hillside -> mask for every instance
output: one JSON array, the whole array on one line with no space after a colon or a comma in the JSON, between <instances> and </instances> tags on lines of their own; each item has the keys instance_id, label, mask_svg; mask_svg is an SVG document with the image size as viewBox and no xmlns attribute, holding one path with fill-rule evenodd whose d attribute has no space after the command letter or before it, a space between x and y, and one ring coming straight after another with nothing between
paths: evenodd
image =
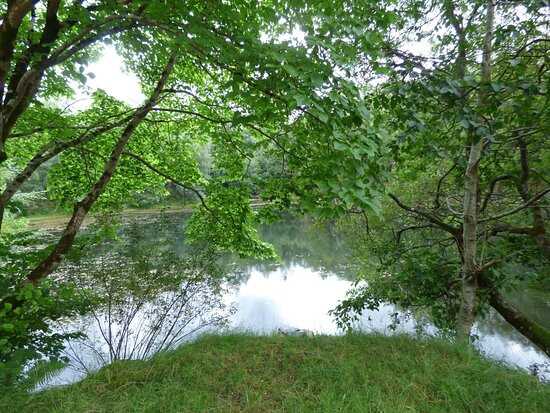
<instances>
[{"instance_id":1,"label":"hillside","mask_svg":"<svg viewBox=\"0 0 550 413\"><path fill-rule=\"evenodd\" d=\"M193 343L146 361L122 361L104 368L80 382L67 387L52 389L28 396L7 395L2 403L6 412L188 412L205 411L228 412L270 412L277 411L300 412L410 412L442 411L451 412L473 411L510 412L550 412L550 386L539 383L525 372L509 369L479 356L471 350L435 340L419 340L403 336L387 337L378 335L322 336L268 336L227 335L204 337Z\"/></svg>"}]
</instances>

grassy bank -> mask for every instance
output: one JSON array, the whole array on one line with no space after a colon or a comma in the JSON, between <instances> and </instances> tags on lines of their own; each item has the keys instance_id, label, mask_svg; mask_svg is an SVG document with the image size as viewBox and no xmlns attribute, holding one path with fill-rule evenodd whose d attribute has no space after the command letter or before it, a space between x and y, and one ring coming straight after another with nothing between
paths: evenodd
<instances>
[{"instance_id":1,"label":"grassy bank","mask_svg":"<svg viewBox=\"0 0 550 413\"><path fill-rule=\"evenodd\" d=\"M29 229L42 228L51 228L62 227L67 224L71 217L71 213L67 212L56 211L49 214L33 215L26 217L18 218L21 220L26 222ZM171 204L157 207L143 208L130 208L110 214L113 216L118 217L136 217L162 213L188 213L192 211L191 206L179 206ZM94 221L96 216L93 214L88 214L84 220L84 227Z\"/></svg>"},{"instance_id":2,"label":"grassy bank","mask_svg":"<svg viewBox=\"0 0 550 413\"><path fill-rule=\"evenodd\" d=\"M241 411L252 412L432 412L550 412L550 386L541 384L525 372L506 368L480 357L470 350L451 346L445 342L416 340L406 337L386 337L377 335L334 337L277 336L265 337L229 335L206 337L172 352L160 355L147 362L130 361L118 362L69 387L52 389L29 396L6 395L3 412L196 412L200 411L233 412Z\"/></svg>"},{"instance_id":3,"label":"grassy bank","mask_svg":"<svg viewBox=\"0 0 550 413\"><path fill-rule=\"evenodd\" d=\"M71 217L71 212L65 211L53 210L46 213L32 215L21 217L16 219L22 228L36 229L37 228L51 228L62 227L68 223ZM136 217L164 213L192 213L194 204L185 204L167 203L140 208L126 208L118 212L115 212L110 215L121 217ZM95 214L88 214L84 220L84 227L95 220ZM258 200L251 200L251 206L254 208L260 208L266 204Z\"/></svg>"}]
</instances>

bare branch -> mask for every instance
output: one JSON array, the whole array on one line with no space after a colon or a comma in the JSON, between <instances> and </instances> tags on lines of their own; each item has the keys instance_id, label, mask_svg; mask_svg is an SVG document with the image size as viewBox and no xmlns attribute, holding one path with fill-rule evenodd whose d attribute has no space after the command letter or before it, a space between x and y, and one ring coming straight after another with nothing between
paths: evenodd
<instances>
[{"instance_id":1,"label":"bare branch","mask_svg":"<svg viewBox=\"0 0 550 413\"><path fill-rule=\"evenodd\" d=\"M510 179L514 179L514 176L510 175L503 175L495 178L490 182L489 189L487 193L484 198L482 205L479 211L479 213L480 213L484 212L493 193L496 186L497 182Z\"/></svg>"},{"instance_id":2,"label":"bare branch","mask_svg":"<svg viewBox=\"0 0 550 413\"><path fill-rule=\"evenodd\" d=\"M410 207L404 204L393 194L389 193L390 198L396 202L399 207L403 209L416 215L422 216L430 222L436 225L440 228L450 233L454 236L460 236L460 229L453 226L445 223L438 218L429 213Z\"/></svg>"},{"instance_id":3,"label":"bare branch","mask_svg":"<svg viewBox=\"0 0 550 413\"><path fill-rule=\"evenodd\" d=\"M210 122L220 124L227 124L232 122L231 120L219 119L212 118L199 112L190 111L190 110L170 108L154 108L153 111L161 112L165 112L180 113L199 117Z\"/></svg>"},{"instance_id":4,"label":"bare branch","mask_svg":"<svg viewBox=\"0 0 550 413\"><path fill-rule=\"evenodd\" d=\"M201 203L205 209L212 213L213 211L206 205L204 197L200 191L193 187L185 184L175 178L160 170L154 166L149 162L140 156L134 153L125 150L122 154L130 157L137 160L148 168L152 171L170 181L179 186L195 193L199 199Z\"/></svg>"},{"instance_id":5,"label":"bare branch","mask_svg":"<svg viewBox=\"0 0 550 413\"><path fill-rule=\"evenodd\" d=\"M434 202L434 210L435 210L439 209L441 205L440 204L439 197L441 193L441 188L442 184L445 179L453 170L457 165L458 164L453 164L452 166L438 181L436 192L436 196Z\"/></svg>"},{"instance_id":6,"label":"bare branch","mask_svg":"<svg viewBox=\"0 0 550 413\"><path fill-rule=\"evenodd\" d=\"M204 99L202 99L198 96L189 90L185 89L178 89L170 88L172 89L167 89L164 91L171 93L180 93L188 95L201 104L210 107L216 107L225 109L229 109L219 104L218 104L206 102Z\"/></svg>"},{"instance_id":7,"label":"bare branch","mask_svg":"<svg viewBox=\"0 0 550 413\"><path fill-rule=\"evenodd\" d=\"M516 213L528 207L542 198L548 193L550 192L550 188L547 188L534 196L522 205L516 208L498 215L481 219L477 222L485 222L499 219Z\"/></svg>"},{"instance_id":8,"label":"bare branch","mask_svg":"<svg viewBox=\"0 0 550 413\"><path fill-rule=\"evenodd\" d=\"M490 261L483 265L478 271L483 272L492 267L502 263L524 251L522 250L518 251L516 251L503 257Z\"/></svg>"},{"instance_id":9,"label":"bare branch","mask_svg":"<svg viewBox=\"0 0 550 413\"><path fill-rule=\"evenodd\" d=\"M400 229L396 232L395 237L396 242L399 243L404 232L411 230L423 229L428 228L436 228L438 227L432 224L427 224L425 225L418 225L410 226L403 228Z\"/></svg>"},{"instance_id":10,"label":"bare branch","mask_svg":"<svg viewBox=\"0 0 550 413\"><path fill-rule=\"evenodd\" d=\"M516 234L529 235L534 235L536 231L536 228L524 227L513 227L507 224L502 224L504 225L498 225L493 228L492 228L490 232L491 236L495 236L503 232Z\"/></svg>"}]
</instances>

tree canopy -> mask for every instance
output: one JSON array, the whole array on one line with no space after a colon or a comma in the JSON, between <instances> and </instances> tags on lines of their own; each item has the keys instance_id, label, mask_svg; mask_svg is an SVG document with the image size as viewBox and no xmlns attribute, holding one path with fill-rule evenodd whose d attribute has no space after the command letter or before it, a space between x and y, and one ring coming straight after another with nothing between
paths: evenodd
<instances>
[{"instance_id":1,"label":"tree canopy","mask_svg":"<svg viewBox=\"0 0 550 413\"><path fill-rule=\"evenodd\" d=\"M515 288L525 279L547 286L549 237L547 233L548 209L544 202L548 193L548 120L547 11L543 5L505 2L443 2L406 2L416 13L402 14L403 36L393 40L398 44L412 35L420 39L429 38L433 43L431 55L419 55L407 50L394 49L393 70L387 81L369 96L390 133L388 163L392 176L388 181L383 219L373 223L374 234L362 236L365 245L359 245L360 255L371 264L364 265L368 285L357 289L336 311L343 323L350 322L350 311L376 307L383 301L390 301L409 309L427 309L439 325L457 329L461 337L469 337L475 316L484 313L489 303L509 322L546 352L550 350L547 331L524 315L506 299L502 291Z\"/></svg>"},{"instance_id":2,"label":"tree canopy","mask_svg":"<svg viewBox=\"0 0 550 413\"><path fill-rule=\"evenodd\" d=\"M344 214L350 207L377 209L376 197L381 193L378 156L384 138L375 125L350 72L358 58L381 53L382 45L378 30L390 25L395 16L368 2L242 2L113 1L104 2L12 1L1 6L0 55L0 165L7 172L0 199L0 217L4 216L12 198L41 166L49 162L47 192L60 206L74 210L60 237L32 260L11 255L7 280L0 304L7 337L1 344L8 349L17 333L11 320L32 312L41 305L34 295L21 293L38 285L57 269L73 245L86 214L93 209L116 209L143 190L163 191L166 181L195 193L201 202L188 227L191 241L207 240L213 247L259 257L274 257L273 249L258 238L254 226L259 220L272 218L300 199L299 209L327 216ZM146 100L137 107L130 107L98 90L89 109L75 112L56 103L74 98L74 85L94 76L85 67L100 54L102 46L114 44L129 69L138 75ZM247 166L258 152L278 162L281 171L267 179L249 177ZM197 165L196 147L211 144L213 164L211 173L205 175ZM270 205L259 216L250 206L249 193L253 186ZM11 251L16 244L7 236L4 251ZM297 26L301 34L298 39L290 35Z\"/></svg>"},{"instance_id":3,"label":"tree canopy","mask_svg":"<svg viewBox=\"0 0 550 413\"><path fill-rule=\"evenodd\" d=\"M366 255L377 258L377 271L369 275L369 283L335 311L345 322L348 312L389 300L407 308L429 308L440 324L454 328L461 339L469 338L474 318L489 304L548 354L550 333L519 312L500 293L518 279L515 264L524 264L540 275L548 265L550 242L547 233L549 136L547 7L539 2L417 0L387 1L165 1L113 0L100 2L11 0L1 5L0 48L0 227L13 198L40 167L49 165L47 192L57 204L72 211L71 219L58 238L31 260L14 255L1 266L8 276L0 298L0 311L8 338L0 346L12 346L12 319L40 308L33 289L55 272L72 248L84 218L90 211L119 209L144 190L164 193L167 182L193 193L199 201L188 227L190 241L206 241L215 248L261 258L274 258L273 248L258 237L255 226L291 209L325 219L365 216L375 226L360 235L369 249ZM113 45L140 82L145 100L134 108L97 89L88 108L78 111L60 104L75 98L75 86L94 76L87 68L106 45ZM198 148L209 146L212 164L207 173L200 166ZM268 158L268 173L251 175L251 165ZM267 204L260 212L252 209L250 199L253 191ZM3 230L3 251L11 254L14 239ZM414 48L429 45L422 54Z\"/></svg>"}]
</instances>

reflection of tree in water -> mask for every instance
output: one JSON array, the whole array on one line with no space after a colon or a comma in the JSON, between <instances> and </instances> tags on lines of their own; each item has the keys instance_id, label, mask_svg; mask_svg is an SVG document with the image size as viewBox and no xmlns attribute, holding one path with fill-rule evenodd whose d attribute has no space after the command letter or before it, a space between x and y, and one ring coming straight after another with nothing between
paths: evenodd
<instances>
[{"instance_id":1,"label":"reflection of tree in water","mask_svg":"<svg viewBox=\"0 0 550 413\"><path fill-rule=\"evenodd\" d=\"M544 382L550 382L550 363L548 357L531 342L503 319L501 315L491 308L483 319L478 320L475 327L475 335L479 337L479 341L476 345L481 351L481 353L498 360L527 369L540 380Z\"/></svg>"},{"instance_id":2,"label":"reflection of tree in water","mask_svg":"<svg viewBox=\"0 0 550 413\"><path fill-rule=\"evenodd\" d=\"M485 335L501 335L509 339L515 339L518 337L523 337L518 333L516 329L509 324L494 310L491 307L486 313L483 318L478 321L477 325L477 329L479 333L483 333ZM526 343L530 342L526 339L524 339Z\"/></svg>"},{"instance_id":3,"label":"reflection of tree in water","mask_svg":"<svg viewBox=\"0 0 550 413\"><path fill-rule=\"evenodd\" d=\"M523 312L533 320L545 327L550 328L550 307L549 303L542 301L536 297L533 291L532 291L525 282L523 285L516 289L506 293L507 298ZM532 343L507 322L503 319L501 315L491 308L490 308L481 320L477 324L478 332L488 335L499 335L504 337L508 340L518 342L526 346L531 347Z\"/></svg>"},{"instance_id":4,"label":"reflection of tree in water","mask_svg":"<svg viewBox=\"0 0 550 413\"><path fill-rule=\"evenodd\" d=\"M505 348L519 344L526 352L533 348L537 349L543 359L547 359L544 354L525 337L507 322L503 319L501 315L491 308L486 314L484 318L479 320L476 324L476 330L475 334L481 337L490 337L497 338L500 344L499 345Z\"/></svg>"},{"instance_id":5,"label":"reflection of tree in water","mask_svg":"<svg viewBox=\"0 0 550 413\"><path fill-rule=\"evenodd\" d=\"M124 298L126 317L133 321L126 330L135 336L144 317L131 316L137 306L143 313L156 308L157 314L152 312L147 315L164 321L164 326L183 325L190 315L201 313L200 309L189 306L187 312L182 311L182 323L178 325L170 315L162 316L162 308L177 308L170 304L173 297L180 303L184 302L175 295L185 290L184 284L176 282L188 280L193 273L189 260L195 258L197 268L206 268L211 265L210 275L219 274L208 283L192 285L205 286L214 293L203 301L203 309L222 307L215 280L225 278L223 273L232 272L231 283L240 284L245 282L253 270L268 274L276 269L284 275L296 266L303 266L322 274L335 273L345 278L352 277L351 271L343 265L349 259L346 255L345 240L338 238L327 224L315 225L312 221L288 216L282 222L259 228L261 238L274 244L282 259L282 263L266 261L240 260L230 255L221 256L207 249L195 248L185 242L185 228L186 216L179 214L160 214L145 219L125 218L116 231L117 240L110 240L104 236L109 234L109 226L104 229L105 233L97 239L90 231L90 241L81 243L92 245L91 249L73 255L72 264L65 266L66 274L84 274L97 284L91 284L96 291L109 291L105 296L122 294L117 299ZM485 319L478 322L478 335L496 339L488 342L490 346L505 346L509 343L514 349L518 343L526 349L532 348L528 342L494 312L490 311ZM143 353L154 345L141 344L132 349L132 342L147 343L146 339L132 341L127 334L119 337L129 337L115 343L111 351L108 346L103 346L103 359L132 356ZM541 321L548 317L545 304L530 296L525 289L516 292L515 302L522 301L524 308L531 308ZM137 299L123 292L134 289L154 291L160 305L142 304L144 295L137 295ZM142 325L141 331L154 331L157 338L166 336L167 328L148 328L155 323ZM99 307L97 317L107 332L104 316ZM415 314L415 326L423 325L422 314ZM188 333L196 325L191 322L181 332ZM374 319L370 323L378 327L380 321L372 314L367 314ZM88 347L102 348L92 341L87 343ZM112 329L111 336L116 336L119 327ZM111 311L111 321L118 315ZM161 292L157 291L157 286L161 286ZM406 319L401 326L408 324ZM201 255L206 252L213 255ZM100 340L106 340L99 334ZM222 316L217 321L224 321Z\"/></svg>"},{"instance_id":6,"label":"reflection of tree in water","mask_svg":"<svg viewBox=\"0 0 550 413\"><path fill-rule=\"evenodd\" d=\"M293 267L298 266L310 268L324 276L336 274L344 278L351 278L351 273L346 264L346 250L343 239L332 230L329 223L313 224L312 219L295 217L288 215L282 221L268 225L260 226L258 230L262 240L272 243L281 258L281 263L270 261L249 259L244 261L233 256L227 256L223 258L224 265L232 267L238 275L236 282L241 283L246 282L252 269L267 274L277 269L284 275L291 271Z\"/></svg>"},{"instance_id":7,"label":"reflection of tree in water","mask_svg":"<svg viewBox=\"0 0 550 413\"><path fill-rule=\"evenodd\" d=\"M519 288L505 294L510 300L516 306L529 317L534 321L540 324L544 327L550 329L550 303L546 301L543 301L536 291L529 287L527 283L523 283Z\"/></svg>"},{"instance_id":8,"label":"reflection of tree in water","mask_svg":"<svg viewBox=\"0 0 550 413\"><path fill-rule=\"evenodd\" d=\"M333 230L329 222L314 224L311 219L287 215L279 222L260 226L258 230L261 239L273 244L282 261L280 264L273 261L248 259L240 259L231 254L220 257L220 266L240 267L236 271L252 266L261 271L271 271L275 268L280 268L284 272L296 265L300 265L311 268L322 273L335 273L345 277L349 275L349 271L345 264L347 252L342 237ZM143 236L154 242L161 240L166 247L171 249L178 255L182 257L189 256L193 251L193 247L185 242L185 226L189 214L160 214L156 216L150 216L139 220ZM116 234L121 238L127 237L127 228L137 219L129 217Z\"/></svg>"}]
</instances>

